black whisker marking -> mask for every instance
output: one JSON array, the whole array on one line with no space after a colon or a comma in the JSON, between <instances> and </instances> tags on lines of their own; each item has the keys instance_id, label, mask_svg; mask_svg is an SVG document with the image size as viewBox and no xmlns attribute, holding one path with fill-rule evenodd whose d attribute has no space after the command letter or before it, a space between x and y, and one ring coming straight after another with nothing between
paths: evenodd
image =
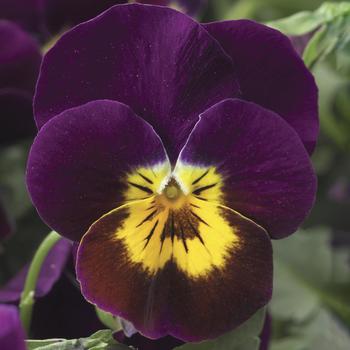
<instances>
[{"instance_id":1,"label":"black whisker marking","mask_svg":"<svg viewBox=\"0 0 350 350\"><path fill-rule=\"evenodd\" d=\"M201 187L193 191L193 194L196 195L200 195L201 193L202 192L211 188L217 185L215 184L217 183Z\"/></svg>"},{"instance_id":2,"label":"black whisker marking","mask_svg":"<svg viewBox=\"0 0 350 350\"><path fill-rule=\"evenodd\" d=\"M139 172L137 172L138 175L144 179L144 180L150 184L153 184L153 181L141 173Z\"/></svg>"},{"instance_id":3,"label":"black whisker marking","mask_svg":"<svg viewBox=\"0 0 350 350\"><path fill-rule=\"evenodd\" d=\"M139 223L136 227L139 227L147 221L149 221L157 211L157 209L155 209L155 210L151 212L148 216Z\"/></svg>"},{"instance_id":4,"label":"black whisker marking","mask_svg":"<svg viewBox=\"0 0 350 350\"><path fill-rule=\"evenodd\" d=\"M211 226L198 215L191 210L190 213L201 222L209 227Z\"/></svg>"},{"instance_id":5,"label":"black whisker marking","mask_svg":"<svg viewBox=\"0 0 350 350\"><path fill-rule=\"evenodd\" d=\"M188 247L186 241L186 240L183 229L181 222L180 224L181 240L182 240L186 253L188 253Z\"/></svg>"},{"instance_id":6,"label":"black whisker marking","mask_svg":"<svg viewBox=\"0 0 350 350\"><path fill-rule=\"evenodd\" d=\"M192 203L190 203L191 206L197 208L201 208L199 206Z\"/></svg>"},{"instance_id":7,"label":"black whisker marking","mask_svg":"<svg viewBox=\"0 0 350 350\"><path fill-rule=\"evenodd\" d=\"M188 220L188 222L192 230L196 236L205 247L205 244L200 234L193 226L190 220Z\"/></svg>"},{"instance_id":8,"label":"black whisker marking","mask_svg":"<svg viewBox=\"0 0 350 350\"><path fill-rule=\"evenodd\" d=\"M191 185L194 185L204 178L209 172L209 169L207 169L204 173L191 183L193 184Z\"/></svg>"},{"instance_id":9,"label":"black whisker marking","mask_svg":"<svg viewBox=\"0 0 350 350\"><path fill-rule=\"evenodd\" d=\"M147 237L145 238L146 242L143 249L145 249L147 246L154 233L157 226L159 222L159 220L157 220L151 230Z\"/></svg>"},{"instance_id":10,"label":"black whisker marking","mask_svg":"<svg viewBox=\"0 0 350 350\"><path fill-rule=\"evenodd\" d=\"M199 196L194 196L198 199L204 201L209 201L207 199Z\"/></svg>"},{"instance_id":11,"label":"black whisker marking","mask_svg":"<svg viewBox=\"0 0 350 350\"><path fill-rule=\"evenodd\" d=\"M153 194L153 191L147 187L134 183L129 181L128 183L136 188L137 188L149 194Z\"/></svg>"},{"instance_id":12,"label":"black whisker marking","mask_svg":"<svg viewBox=\"0 0 350 350\"><path fill-rule=\"evenodd\" d=\"M174 241L175 232L174 221L174 215L172 211L171 215L171 219L170 228L171 240L173 244Z\"/></svg>"},{"instance_id":13,"label":"black whisker marking","mask_svg":"<svg viewBox=\"0 0 350 350\"><path fill-rule=\"evenodd\" d=\"M158 253L161 253L164 241L166 237L166 233L167 225L168 221L166 221L163 228L162 233L160 238L161 240L160 252Z\"/></svg>"}]
</instances>

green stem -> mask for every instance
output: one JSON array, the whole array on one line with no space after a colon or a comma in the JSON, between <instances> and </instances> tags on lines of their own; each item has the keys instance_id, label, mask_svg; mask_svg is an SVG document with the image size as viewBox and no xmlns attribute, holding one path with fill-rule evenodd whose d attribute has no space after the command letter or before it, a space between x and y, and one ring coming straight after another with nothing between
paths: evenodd
<instances>
[{"instance_id":1,"label":"green stem","mask_svg":"<svg viewBox=\"0 0 350 350\"><path fill-rule=\"evenodd\" d=\"M29 268L26 278L23 291L21 297L19 306L20 312L20 316L23 326L27 333L29 333L32 315L32 312L35 300L34 299L36 286L39 275L43 264L46 257L52 248L61 238L59 234L53 231L49 233L40 245L35 254Z\"/></svg>"}]
</instances>

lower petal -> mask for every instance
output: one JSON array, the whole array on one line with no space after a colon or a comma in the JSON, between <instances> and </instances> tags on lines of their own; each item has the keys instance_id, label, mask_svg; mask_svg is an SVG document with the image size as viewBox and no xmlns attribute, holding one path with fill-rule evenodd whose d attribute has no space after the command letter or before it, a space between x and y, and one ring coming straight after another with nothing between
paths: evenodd
<instances>
[{"instance_id":1,"label":"lower petal","mask_svg":"<svg viewBox=\"0 0 350 350\"><path fill-rule=\"evenodd\" d=\"M152 338L158 338L168 334L186 341L197 341L215 337L239 325L268 302L271 296L272 284L272 256L270 240L263 229L248 219L227 208L208 203L194 214L203 213L203 218L192 220L190 224L185 225L189 213L173 214L165 211L144 216L154 199L148 199L123 206L109 213L93 224L82 240L78 252L77 273L84 296L91 302L103 309L130 321L143 334Z\"/></svg>"}]
</instances>

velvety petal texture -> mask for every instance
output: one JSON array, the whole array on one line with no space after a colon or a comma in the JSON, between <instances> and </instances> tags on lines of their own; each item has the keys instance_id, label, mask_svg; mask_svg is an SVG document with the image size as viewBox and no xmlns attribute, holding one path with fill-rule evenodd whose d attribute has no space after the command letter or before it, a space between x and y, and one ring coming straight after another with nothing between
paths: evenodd
<instances>
[{"instance_id":1,"label":"velvety petal texture","mask_svg":"<svg viewBox=\"0 0 350 350\"><path fill-rule=\"evenodd\" d=\"M71 254L72 248L72 242L63 238L51 249L44 262L41 269L35 291L35 297L42 297L49 293L53 286L61 276L62 272L64 269ZM0 303L14 302L19 301L22 292L29 267L29 265L27 265L4 286L0 288Z\"/></svg>"},{"instance_id":2,"label":"velvety petal texture","mask_svg":"<svg viewBox=\"0 0 350 350\"><path fill-rule=\"evenodd\" d=\"M272 238L281 238L293 233L305 218L314 203L316 191L316 177L307 153L295 131L278 115L255 104L236 99L224 101L214 106L201 115L201 118L192 132L186 145L180 154L178 168L181 169L182 164L192 164L203 167L214 166L221 178L206 185L197 195L204 200L212 199L215 187L222 186L222 200L225 205L249 218L266 229Z\"/></svg>"},{"instance_id":3,"label":"velvety petal texture","mask_svg":"<svg viewBox=\"0 0 350 350\"><path fill-rule=\"evenodd\" d=\"M73 240L79 240L93 222L111 210L124 203L124 191L129 183L124 179L130 171L137 167L167 163L167 158L162 143L149 124L137 116L126 106L115 101L104 100L91 102L81 106L66 111L51 120L41 129L32 146L29 157L27 169L27 184L33 202L42 218L48 225L61 234ZM139 191L133 199L139 199L146 195L150 190L139 188L132 182L134 189Z\"/></svg>"},{"instance_id":4,"label":"velvety petal texture","mask_svg":"<svg viewBox=\"0 0 350 350\"><path fill-rule=\"evenodd\" d=\"M5 305L0 304L0 346L1 350L26 350L24 339L25 339L25 334L21 324L18 311L15 306Z\"/></svg>"},{"instance_id":5,"label":"velvety petal texture","mask_svg":"<svg viewBox=\"0 0 350 350\"><path fill-rule=\"evenodd\" d=\"M221 215L223 221L218 223L215 216L204 216L205 221L199 224L195 221L181 226L173 216L168 224L163 224L161 214L148 217L147 222L140 222L137 217L142 210L143 203L139 201L113 211L94 223L82 240L78 251L77 274L84 296L91 302L104 310L128 320L143 334L152 338L159 338L168 334L185 341L197 341L215 337L237 326L250 317L258 309L266 304L272 294L272 254L270 241L265 231L260 227L231 210L213 205L207 210Z\"/></svg>"},{"instance_id":6,"label":"velvety petal texture","mask_svg":"<svg viewBox=\"0 0 350 350\"><path fill-rule=\"evenodd\" d=\"M43 220L60 234L79 243L76 259L76 270L82 293L89 302L130 322L142 335L154 339L171 336L182 341L199 341L216 337L240 325L270 300L272 292L272 257L271 238L281 238L293 233L306 217L315 200L316 180L308 154L313 149L318 129L316 98L317 91L312 77L285 36L278 32L250 21L231 21L203 26L182 13L166 7L135 4L114 6L95 18L77 26L63 36L44 58L37 87L34 105L36 121L39 131L30 152L27 170L27 184L33 202Z\"/></svg>"},{"instance_id":7,"label":"velvety petal texture","mask_svg":"<svg viewBox=\"0 0 350 350\"><path fill-rule=\"evenodd\" d=\"M296 130L309 153L314 150L319 130L317 96L317 88L313 76L305 66L302 60L294 49L289 39L278 31L258 23L246 20L217 22L206 24L205 28L217 39L225 50L232 58L237 68L237 72L242 93L242 98L256 103L278 113L283 118Z\"/></svg>"},{"instance_id":8,"label":"velvety petal texture","mask_svg":"<svg viewBox=\"0 0 350 350\"><path fill-rule=\"evenodd\" d=\"M136 4L114 6L96 18L78 26L63 36L44 58L38 83L34 105L36 122L39 128L57 114L69 108L97 99L111 99L124 103L153 126L165 145L171 160L176 161L177 155L186 140L200 113L224 98L238 95L238 86L234 76L234 68L231 60L216 41L202 27L187 16L169 8Z\"/></svg>"}]
</instances>

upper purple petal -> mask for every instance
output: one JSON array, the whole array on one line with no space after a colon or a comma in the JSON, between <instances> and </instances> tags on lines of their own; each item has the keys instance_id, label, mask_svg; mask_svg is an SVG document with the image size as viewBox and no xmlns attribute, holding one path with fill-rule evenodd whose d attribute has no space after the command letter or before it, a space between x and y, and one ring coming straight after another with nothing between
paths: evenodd
<instances>
[{"instance_id":1,"label":"upper purple petal","mask_svg":"<svg viewBox=\"0 0 350 350\"><path fill-rule=\"evenodd\" d=\"M27 169L27 184L33 202L43 220L51 227L61 234L73 240L79 240L92 223L103 215L124 203L124 190L129 186L124 176L135 167L160 164L168 160L160 139L149 124L137 116L126 106L115 101L105 100L90 102L85 105L68 110L48 122L39 132L30 151Z\"/></svg>"},{"instance_id":2,"label":"upper purple petal","mask_svg":"<svg viewBox=\"0 0 350 350\"><path fill-rule=\"evenodd\" d=\"M26 350L24 339L25 339L25 334L21 324L17 308L15 306L5 305L0 305L0 350Z\"/></svg>"},{"instance_id":3,"label":"upper purple petal","mask_svg":"<svg viewBox=\"0 0 350 350\"><path fill-rule=\"evenodd\" d=\"M40 271L35 293L35 297L42 297L49 293L53 286L60 277L70 255L72 247L72 243L66 239L62 239L52 248L45 260ZM29 267L29 265L27 265L3 287L0 290L0 302L15 302L19 300L22 292Z\"/></svg>"},{"instance_id":4,"label":"upper purple petal","mask_svg":"<svg viewBox=\"0 0 350 350\"><path fill-rule=\"evenodd\" d=\"M94 19L76 27L62 37L44 59L38 83L34 106L36 122L39 129L54 116L67 109L97 99L107 99L116 100L130 106L135 113L149 122L160 136L172 161L176 160L179 151L186 140L200 113L223 98L237 96L238 86L235 79L232 61L203 27L184 14L165 7L136 4L116 5Z\"/></svg>"},{"instance_id":5,"label":"upper purple petal","mask_svg":"<svg viewBox=\"0 0 350 350\"><path fill-rule=\"evenodd\" d=\"M258 23L247 20L237 20L211 23L204 25L210 34L214 36L232 58L237 67L239 82L242 92L242 98L256 103L278 113L296 130L309 153L313 152L316 142L319 129L317 98L317 88L312 75L294 49L289 39L278 31Z\"/></svg>"},{"instance_id":6,"label":"upper purple petal","mask_svg":"<svg viewBox=\"0 0 350 350\"><path fill-rule=\"evenodd\" d=\"M204 166L215 166L223 178L223 193L225 205L249 218L267 230L272 238L281 238L294 232L306 217L314 203L316 190L316 177L307 153L295 131L278 115L253 103L230 99L217 104L201 115L201 119L193 130L179 158L182 163Z\"/></svg>"}]
</instances>

